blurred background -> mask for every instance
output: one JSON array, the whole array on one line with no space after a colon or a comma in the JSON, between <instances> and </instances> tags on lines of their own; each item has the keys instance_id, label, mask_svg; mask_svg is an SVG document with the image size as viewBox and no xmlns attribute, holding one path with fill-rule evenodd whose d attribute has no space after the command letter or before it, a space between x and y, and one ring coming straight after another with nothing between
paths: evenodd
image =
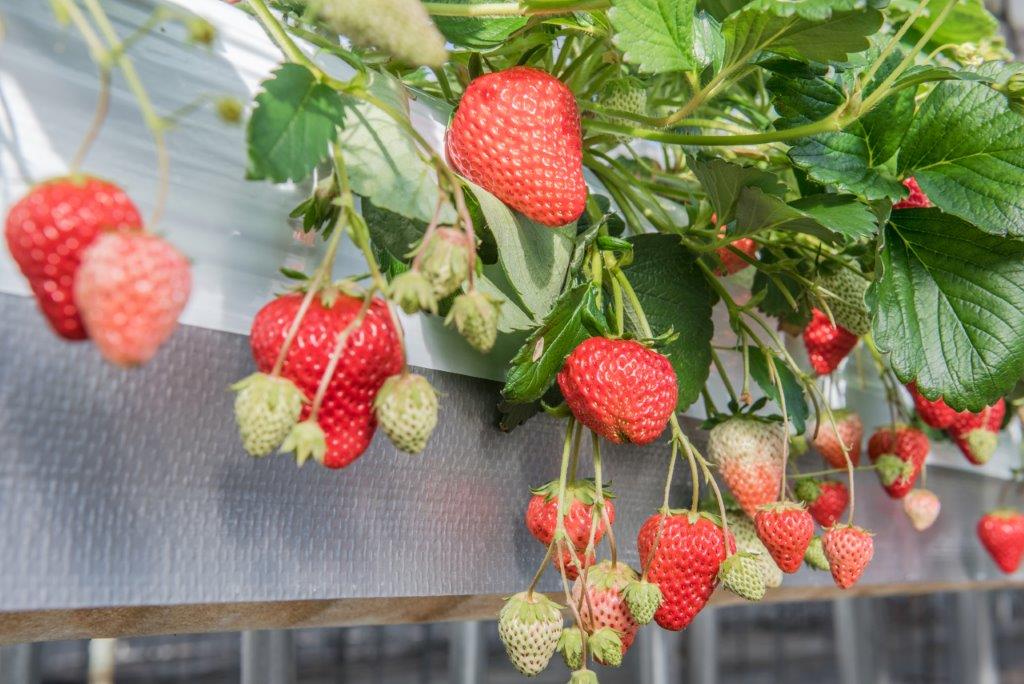
<instances>
[{"instance_id":1,"label":"blurred background","mask_svg":"<svg viewBox=\"0 0 1024 684\"><path fill-rule=\"evenodd\" d=\"M786 682L851 683L1024 683L1024 591L1000 590L708 608L683 633L673 634L657 629L642 630L620 669L599 671L601 684L689 684ZM28 644L0 648L0 684L51 684L81 682L241 682L245 684L325 683L396 684L502 684L526 681L507 664L493 621L413 625L251 632ZM568 671L558 662L533 681L542 684L565 684Z\"/></svg>"}]
</instances>

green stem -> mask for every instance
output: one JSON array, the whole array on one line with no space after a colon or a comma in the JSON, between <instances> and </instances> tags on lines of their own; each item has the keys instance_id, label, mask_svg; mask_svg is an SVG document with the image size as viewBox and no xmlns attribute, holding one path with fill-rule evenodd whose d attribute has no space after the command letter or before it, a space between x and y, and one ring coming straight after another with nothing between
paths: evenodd
<instances>
[{"instance_id":1,"label":"green stem","mask_svg":"<svg viewBox=\"0 0 1024 684\"><path fill-rule=\"evenodd\" d=\"M754 145L793 140L826 132L842 130L841 109L837 109L831 114L823 119L787 129L742 135L695 135L675 133L634 127L597 119L586 120L585 125L588 131L596 131L630 136L668 144L707 146L721 146Z\"/></svg>"},{"instance_id":2,"label":"green stem","mask_svg":"<svg viewBox=\"0 0 1024 684\"><path fill-rule=\"evenodd\" d=\"M136 100L144 120L154 139L158 169L158 187L149 224L150 229L155 227L162 215L166 202L169 186L169 158L165 141L165 124L154 108L132 62L123 52L119 51L120 39L98 0L84 0L87 9L106 40L111 55L116 55L114 60L120 69L128 86Z\"/></svg>"},{"instance_id":3,"label":"green stem","mask_svg":"<svg viewBox=\"0 0 1024 684\"><path fill-rule=\"evenodd\" d=\"M248 0L248 4L267 32L272 40L281 50L289 61L303 65L315 74L322 73L320 69L297 45L286 32L281 24L273 15L263 0Z\"/></svg>"},{"instance_id":4,"label":"green stem","mask_svg":"<svg viewBox=\"0 0 1024 684\"><path fill-rule=\"evenodd\" d=\"M608 537L612 568L614 569L617 563L617 546L609 515L607 514L603 490L603 472L600 439L596 433L591 431L593 464L594 469L597 503L605 530Z\"/></svg>"},{"instance_id":5,"label":"green stem","mask_svg":"<svg viewBox=\"0 0 1024 684\"><path fill-rule=\"evenodd\" d=\"M867 113L882 100L889 95L889 88L914 61L916 57L942 25L951 12L959 4L954 0L949 0L935 18L932 24L927 28L913 48L896 67L869 96L864 100L860 110L861 114Z\"/></svg>"},{"instance_id":6,"label":"green stem","mask_svg":"<svg viewBox=\"0 0 1024 684\"><path fill-rule=\"evenodd\" d=\"M873 61L868 70L864 72L860 75L859 80L861 87L867 86L892 52L900 43L903 37L910 29L917 19L922 15L930 0L922 0L908 16L901 26L897 31L889 40Z\"/></svg>"},{"instance_id":7,"label":"green stem","mask_svg":"<svg viewBox=\"0 0 1024 684\"><path fill-rule=\"evenodd\" d=\"M737 395L720 358L716 351L712 347L711 352L712 361L730 397L735 403L739 404L739 400Z\"/></svg>"},{"instance_id":8,"label":"green stem","mask_svg":"<svg viewBox=\"0 0 1024 684\"><path fill-rule=\"evenodd\" d=\"M462 17L497 17L534 16L569 13L577 11L590 11L610 8L610 0L535 0L531 2L495 2L472 4L466 4L435 2L423 2L424 6L429 13L435 16Z\"/></svg>"}]
</instances>

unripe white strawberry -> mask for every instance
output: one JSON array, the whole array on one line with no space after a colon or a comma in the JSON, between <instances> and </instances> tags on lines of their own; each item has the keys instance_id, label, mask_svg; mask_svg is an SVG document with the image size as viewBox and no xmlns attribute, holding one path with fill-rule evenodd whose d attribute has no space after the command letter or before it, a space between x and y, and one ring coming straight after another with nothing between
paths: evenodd
<instances>
[{"instance_id":1,"label":"unripe white strawberry","mask_svg":"<svg viewBox=\"0 0 1024 684\"><path fill-rule=\"evenodd\" d=\"M554 653L562 632L563 622L560 610L560 606L541 594L535 593L531 596L526 592L521 592L508 599L499 614L498 625L498 632L511 662L518 671L527 676L535 676L545 669Z\"/></svg>"},{"instance_id":2,"label":"unripe white strawberry","mask_svg":"<svg viewBox=\"0 0 1024 684\"><path fill-rule=\"evenodd\" d=\"M446 319L446 324L454 323L459 332L469 344L482 353L487 353L492 349L497 337L500 300L490 297L477 289L456 298Z\"/></svg>"},{"instance_id":3,"label":"unripe white strawberry","mask_svg":"<svg viewBox=\"0 0 1024 684\"><path fill-rule=\"evenodd\" d=\"M439 228L422 247L419 265L424 277L432 286L437 297L442 298L449 296L458 290L468 275L469 251L467 235L463 231L452 228Z\"/></svg>"},{"instance_id":4,"label":"unripe white strawberry","mask_svg":"<svg viewBox=\"0 0 1024 684\"><path fill-rule=\"evenodd\" d=\"M305 397L300 389L289 379L257 372L232 385L231 389L237 392L234 405L235 417L244 449L252 456L259 457L269 455L280 446L299 419Z\"/></svg>"},{"instance_id":5,"label":"unripe white strawberry","mask_svg":"<svg viewBox=\"0 0 1024 684\"><path fill-rule=\"evenodd\" d=\"M821 277L820 283L830 294L825 297L837 325L860 337L870 332L870 316L863 298L870 283L866 279L846 268L841 268L837 273Z\"/></svg>"},{"instance_id":6,"label":"unripe white strawberry","mask_svg":"<svg viewBox=\"0 0 1024 684\"><path fill-rule=\"evenodd\" d=\"M374 400L374 410L379 426L398 449L411 453L419 453L424 449L437 423L438 417L438 396L427 379L423 376L407 372L387 378Z\"/></svg>"}]
</instances>

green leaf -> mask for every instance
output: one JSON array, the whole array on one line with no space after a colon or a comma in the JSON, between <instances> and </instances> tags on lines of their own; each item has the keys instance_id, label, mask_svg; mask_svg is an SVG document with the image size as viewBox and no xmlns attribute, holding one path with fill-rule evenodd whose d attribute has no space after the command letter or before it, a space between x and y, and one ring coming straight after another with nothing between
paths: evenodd
<instances>
[{"instance_id":1,"label":"green leaf","mask_svg":"<svg viewBox=\"0 0 1024 684\"><path fill-rule=\"evenodd\" d=\"M552 384L566 357L581 343L605 325L603 314L597 303L598 291L594 285L588 283L567 291L560 297L543 322L530 336L513 359L502 392L503 398L514 403L525 403L540 399Z\"/></svg>"},{"instance_id":2,"label":"green leaf","mask_svg":"<svg viewBox=\"0 0 1024 684\"><path fill-rule=\"evenodd\" d=\"M713 327L711 316L714 295L703 273L696 264L696 255L684 247L675 236L664 234L646 234L628 238L633 244L633 262L623 269L634 289L655 335L663 334L671 330L678 334L676 339L666 344L661 350L669 359L676 372L679 386L678 409L683 411L697 399L709 373Z\"/></svg>"},{"instance_id":3,"label":"green leaf","mask_svg":"<svg viewBox=\"0 0 1024 684\"><path fill-rule=\"evenodd\" d=\"M369 199L364 199L361 206L361 210L369 229L372 240L379 246L385 249L396 258L404 260L414 247L422 238L426 229L426 223L376 206Z\"/></svg>"},{"instance_id":4,"label":"green leaf","mask_svg":"<svg viewBox=\"0 0 1024 684\"><path fill-rule=\"evenodd\" d=\"M701 67L711 67L714 72L719 71L723 65L725 48L725 43L720 24L712 15L702 10L696 15L694 27L694 43L693 48L695 59Z\"/></svg>"},{"instance_id":5,"label":"green leaf","mask_svg":"<svg viewBox=\"0 0 1024 684\"><path fill-rule=\"evenodd\" d=\"M501 300L497 327L500 333L508 333L526 330L534 328L536 324L532 317L515 303L510 296L510 288L502 271L494 266L485 266L482 275L478 274L475 279L476 287L485 293Z\"/></svg>"},{"instance_id":6,"label":"green leaf","mask_svg":"<svg viewBox=\"0 0 1024 684\"><path fill-rule=\"evenodd\" d=\"M344 128L339 137L339 144L353 190L369 199L376 205L407 217L429 221L435 211L438 195L437 186L432 168L419 154L413 140L391 116L374 105L347 97L344 112ZM407 100L404 86L390 75L377 72L368 72L371 77L366 89L374 97L402 116L407 116ZM441 220L448 222L454 220L454 212L447 206Z\"/></svg>"},{"instance_id":7,"label":"green leaf","mask_svg":"<svg viewBox=\"0 0 1024 684\"><path fill-rule=\"evenodd\" d=\"M789 204L776 197L768 195L758 188L744 188L741 192L737 220L737 236L754 233L761 230L785 230L813 235L827 242L836 242L838 235L851 240L873 235L878 228L875 215L869 206L850 195L815 195L799 199Z\"/></svg>"},{"instance_id":8,"label":"green leaf","mask_svg":"<svg viewBox=\"0 0 1024 684\"><path fill-rule=\"evenodd\" d=\"M882 22L881 12L867 6L864 0L755 0L723 19L722 28L726 44L725 65L747 63L760 52L765 50L796 58L826 62L830 60L845 61L849 54L865 51L871 46L867 38L878 30Z\"/></svg>"},{"instance_id":9,"label":"green leaf","mask_svg":"<svg viewBox=\"0 0 1024 684\"><path fill-rule=\"evenodd\" d=\"M884 244L880 257L881 277L872 287L870 297L876 302L872 333L879 348L889 354L889 362L901 382L915 381L923 393L929 396L941 395L953 408L978 411L1010 390L1024 371L1024 242L1004 239L983 232L960 219L934 208L894 211L886 230Z\"/></svg>"},{"instance_id":10,"label":"green leaf","mask_svg":"<svg viewBox=\"0 0 1024 684\"><path fill-rule=\"evenodd\" d=\"M282 65L273 72L273 76L262 83L262 90L255 98L255 107L248 123L247 134L249 165L247 176L251 179L267 179L279 183L289 180L300 181L306 178L317 164L327 157L330 143L335 140L336 128L341 122L343 113L341 98L334 90L316 81L314 75L304 66L289 63Z\"/></svg>"},{"instance_id":11,"label":"green leaf","mask_svg":"<svg viewBox=\"0 0 1024 684\"><path fill-rule=\"evenodd\" d=\"M787 416L797 434L802 434L806 428L806 423L809 413L806 397L802 386L792 372L781 359L773 358L774 366L785 397ZM749 350L749 367L750 375L767 396L781 406L778 388L773 381L767 359L760 349L754 347Z\"/></svg>"},{"instance_id":12,"label":"green leaf","mask_svg":"<svg viewBox=\"0 0 1024 684\"><path fill-rule=\"evenodd\" d=\"M476 49L484 49L502 44L510 35L524 26L528 20L524 17L501 17L489 18L467 17L448 17L436 16L433 21L448 41L456 45ZM479 4L489 0L439 0L440 2L450 4Z\"/></svg>"},{"instance_id":13,"label":"green leaf","mask_svg":"<svg viewBox=\"0 0 1024 684\"><path fill-rule=\"evenodd\" d=\"M938 84L921 106L906 136L898 158L900 173L914 176L931 201L946 212L967 220L984 232L1019 237L1024 236L1024 117L1010 109L1005 96L980 83L949 81Z\"/></svg>"},{"instance_id":14,"label":"green leaf","mask_svg":"<svg viewBox=\"0 0 1024 684\"><path fill-rule=\"evenodd\" d=\"M815 181L872 200L902 198L907 192L883 165L894 155L912 119L914 110L914 90L909 88L886 98L870 112L841 131L821 134L797 141L789 151L791 159ZM845 102L845 91L851 86L849 79L838 82L818 78L808 79L773 76L768 85L774 96L776 107L784 119L776 123L781 128L796 126L825 118ZM893 54L866 90L868 95L899 61L899 54Z\"/></svg>"},{"instance_id":15,"label":"green leaf","mask_svg":"<svg viewBox=\"0 0 1024 684\"><path fill-rule=\"evenodd\" d=\"M751 166L744 166L717 158L703 159L688 157L687 165L693 172L704 188L716 213L717 222L721 225L729 223L734 219L741 192L744 188L756 187L771 195L784 196L787 189L778 176Z\"/></svg>"},{"instance_id":16,"label":"green leaf","mask_svg":"<svg viewBox=\"0 0 1024 684\"><path fill-rule=\"evenodd\" d=\"M615 30L614 44L624 52L623 58L626 62L637 65L642 72L659 73L693 69L697 65L694 52L694 22L695 0L613 0L613 5L609 12L609 18Z\"/></svg>"},{"instance_id":17,"label":"green leaf","mask_svg":"<svg viewBox=\"0 0 1024 684\"><path fill-rule=\"evenodd\" d=\"M956 70L946 67L926 65L916 65L907 69L893 84L894 89L912 86L930 82L953 80L974 81L985 83L996 83L999 79L969 71Z\"/></svg>"},{"instance_id":18,"label":"green leaf","mask_svg":"<svg viewBox=\"0 0 1024 684\"><path fill-rule=\"evenodd\" d=\"M763 292L758 304L759 310L799 329L803 329L811 318L811 306L809 293L803 284L786 272L777 273L772 280L763 270L757 269L751 291L755 297ZM776 248L767 247L760 249L759 260L768 265L785 262L795 271L809 280L813 275L802 253L787 249L783 249L776 252ZM781 287L785 287L787 291L796 303L795 307L783 293Z\"/></svg>"},{"instance_id":19,"label":"green leaf","mask_svg":"<svg viewBox=\"0 0 1024 684\"><path fill-rule=\"evenodd\" d=\"M999 35L999 22L985 7L982 0L932 0L925 14L916 20L912 28L923 34L934 22L935 18L949 2L956 2L955 7L932 37L930 43L934 45L956 44L979 41L993 38Z\"/></svg>"},{"instance_id":20,"label":"green leaf","mask_svg":"<svg viewBox=\"0 0 1024 684\"><path fill-rule=\"evenodd\" d=\"M562 291L573 249L576 230L574 224L554 229L537 224L520 215L515 214L503 203L486 190L467 181L468 185L477 199L490 231L498 246L498 262L505 274L513 295L518 304L538 322L545 317Z\"/></svg>"}]
</instances>

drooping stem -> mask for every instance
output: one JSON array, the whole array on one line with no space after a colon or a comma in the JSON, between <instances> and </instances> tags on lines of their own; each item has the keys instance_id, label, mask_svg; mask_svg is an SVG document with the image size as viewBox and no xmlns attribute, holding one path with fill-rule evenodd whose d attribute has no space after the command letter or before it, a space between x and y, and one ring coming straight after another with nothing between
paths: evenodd
<instances>
[{"instance_id":1,"label":"drooping stem","mask_svg":"<svg viewBox=\"0 0 1024 684\"><path fill-rule=\"evenodd\" d=\"M603 490L603 478L600 439L596 433L591 432L592 442L593 465L594 469L597 503L609 542L612 569L617 565L617 546L611 522L607 510Z\"/></svg>"},{"instance_id":2,"label":"drooping stem","mask_svg":"<svg viewBox=\"0 0 1024 684\"><path fill-rule=\"evenodd\" d=\"M100 66L99 78L100 85L96 108L88 129L80 143L70 164L70 172L73 176L78 173L88 153L99 134L109 112L111 81L111 74L108 66Z\"/></svg>"},{"instance_id":3,"label":"drooping stem","mask_svg":"<svg viewBox=\"0 0 1024 684\"><path fill-rule=\"evenodd\" d=\"M574 418L570 417L567 423L563 444L559 480L559 493L556 522L556 530L548 547L546 555L527 590L528 598L532 598L533 593L553 552L559 542L558 527L562 520L563 510L562 504L565 496L569 467L570 458L572 450L574 426L575 422ZM559 566L563 565L560 560Z\"/></svg>"},{"instance_id":4,"label":"drooping stem","mask_svg":"<svg viewBox=\"0 0 1024 684\"><path fill-rule=\"evenodd\" d=\"M351 335L362 323L373 301L375 288L371 287L366 293L363 303L355 316L338 335L326 368L320 380L310 411L309 420L315 422L327 390L343 354L348 340Z\"/></svg>"},{"instance_id":5,"label":"drooping stem","mask_svg":"<svg viewBox=\"0 0 1024 684\"><path fill-rule=\"evenodd\" d=\"M99 0L84 0L85 5L108 44L109 52L120 69L128 86L136 100L144 120L154 139L158 170L158 185L153 208L149 222L149 229L154 228L159 222L165 206L169 187L169 158L165 138L166 127L164 121L157 113L131 61L121 49L121 42L112 24L100 4Z\"/></svg>"}]
</instances>

